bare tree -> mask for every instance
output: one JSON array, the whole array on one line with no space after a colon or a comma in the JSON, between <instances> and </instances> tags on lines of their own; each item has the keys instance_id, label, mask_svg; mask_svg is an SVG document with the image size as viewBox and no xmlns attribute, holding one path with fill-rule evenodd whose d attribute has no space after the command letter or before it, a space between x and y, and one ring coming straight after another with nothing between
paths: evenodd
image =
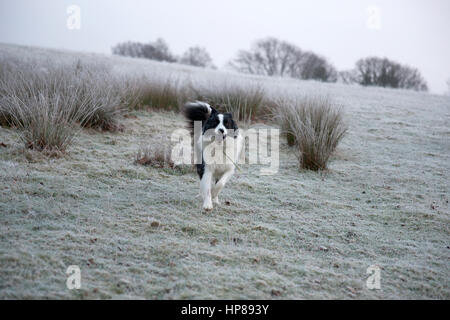
<instances>
[{"instance_id":1,"label":"bare tree","mask_svg":"<svg viewBox=\"0 0 450 320\"><path fill-rule=\"evenodd\" d=\"M337 73L333 66L327 62L325 58L320 57L311 52L304 52L298 47L290 43L274 38L270 37L256 41L250 50L243 50L239 51L236 58L229 63L230 67L240 72L272 76L284 76L302 79L312 79L324 81L336 81L337 77Z\"/></svg>"},{"instance_id":2,"label":"bare tree","mask_svg":"<svg viewBox=\"0 0 450 320\"><path fill-rule=\"evenodd\" d=\"M285 76L291 61L295 56L299 56L301 53L300 49L293 46L283 41L273 38L266 38L255 43L250 51L243 50L239 51L236 58L230 62L230 66L238 71L246 73L273 76Z\"/></svg>"},{"instance_id":3,"label":"bare tree","mask_svg":"<svg viewBox=\"0 0 450 320\"><path fill-rule=\"evenodd\" d=\"M144 44L137 42L130 42L130 41L118 44L112 48L112 53L114 54L133 57L147 58L152 60L174 62L177 60L173 54L171 53L167 44L162 38L158 38L155 42Z\"/></svg>"},{"instance_id":4,"label":"bare tree","mask_svg":"<svg viewBox=\"0 0 450 320\"><path fill-rule=\"evenodd\" d=\"M116 55L128 56L133 57L143 57L143 50L144 44L141 43L128 41L129 42L120 43L113 47L112 49L112 53Z\"/></svg>"},{"instance_id":5,"label":"bare tree","mask_svg":"<svg viewBox=\"0 0 450 320\"><path fill-rule=\"evenodd\" d=\"M349 77L345 80L358 83L364 86L376 86L396 88L412 89L418 91L427 91L428 87L426 82L418 70L387 59L388 58L368 57L357 61L355 69L348 73L353 77Z\"/></svg>"},{"instance_id":6,"label":"bare tree","mask_svg":"<svg viewBox=\"0 0 450 320\"><path fill-rule=\"evenodd\" d=\"M177 60L175 56L171 53L167 44L162 38L158 38L155 42L147 44L144 48L144 57L150 59L160 61L176 62Z\"/></svg>"},{"instance_id":7,"label":"bare tree","mask_svg":"<svg viewBox=\"0 0 450 320\"><path fill-rule=\"evenodd\" d=\"M311 52L307 52L302 55L301 63L299 64L300 68L300 75L296 78L307 79L313 79L328 82L336 82L338 74L336 70L332 65L327 62L325 58L319 56Z\"/></svg>"},{"instance_id":8,"label":"bare tree","mask_svg":"<svg viewBox=\"0 0 450 320\"><path fill-rule=\"evenodd\" d=\"M348 70L344 71L340 71L338 74L338 82L344 83L345 84L353 84L359 82L357 81L358 77L357 72L354 70Z\"/></svg>"},{"instance_id":9,"label":"bare tree","mask_svg":"<svg viewBox=\"0 0 450 320\"><path fill-rule=\"evenodd\" d=\"M211 68L215 69L216 68L212 62L212 60L209 54L205 48L197 46L193 47L188 48L182 56L179 62L183 64L191 65L201 67Z\"/></svg>"},{"instance_id":10,"label":"bare tree","mask_svg":"<svg viewBox=\"0 0 450 320\"><path fill-rule=\"evenodd\" d=\"M401 88L412 89L418 91L428 91L428 86L425 80L417 69L404 66L401 66L399 73L399 79L400 77L399 86Z\"/></svg>"}]
</instances>

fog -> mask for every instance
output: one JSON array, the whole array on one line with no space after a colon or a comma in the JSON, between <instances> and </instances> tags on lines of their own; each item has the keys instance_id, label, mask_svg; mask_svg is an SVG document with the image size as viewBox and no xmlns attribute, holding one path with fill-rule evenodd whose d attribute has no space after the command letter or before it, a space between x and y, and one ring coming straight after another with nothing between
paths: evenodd
<instances>
[{"instance_id":1,"label":"fog","mask_svg":"<svg viewBox=\"0 0 450 320\"><path fill-rule=\"evenodd\" d=\"M352 68L357 59L372 55L383 56L418 68L428 82L431 93L444 93L447 89L446 81L450 76L450 44L449 40L450 22L450 0L421 0L372 1L358 0L336 1L329 0L311 1L273 1L259 0L235 1L213 1L209 0L187 1L169 0L165 1L115 0L76 1L58 0L18 0L12 1L0 0L0 42L104 53L110 53L112 46L119 42L130 40L145 42L161 37L165 39L174 53L179 55L191 45L200 45L206 47L216 64L221 67L241 49L249 48L257 38L272 36L294 43L303 49L313 51L328 58L340 70ZM71 4L80 7L80 28L68 29L67 22L69 15L67 9Z\"/></svg>"}]
</instances>

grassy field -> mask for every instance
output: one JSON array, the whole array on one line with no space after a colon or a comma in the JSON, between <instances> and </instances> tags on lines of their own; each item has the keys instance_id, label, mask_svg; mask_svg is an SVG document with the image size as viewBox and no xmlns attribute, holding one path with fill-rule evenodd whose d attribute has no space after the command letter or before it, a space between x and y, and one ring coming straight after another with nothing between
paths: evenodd
<instances>
[{"instance_id":1,"label":"grassy field","mask_svg":"<svg viewBox=\"0 0 450 320\"><path fill-rule=\"evenodd\" d=\"M277 91L324 94L331 97L343 106L349 130L329 164L329 170L318 173L299 169L296 157L285 143L281 145L279 173L273 176L259 176L259 165L244 165L222 192L222 206L208 213L202 212L198 191L198 178L193 170L158 169L135 164L136 153L142 145L156 143L184 123L179 112L133 111L121 120L125 131L112 133L83 128L61 158L51 158L23 146L15 129L0 126L0 298L47 298L242 299L450 299L450 194L450 98L413 92L301 81L259 78L137 60L95 56L95 59L111 60L120 72L139 69L178 75L182 82L185 74L194 79L238 79L242 83L255 81L264 85L269 94ZM81 266L81 290L67 290L65 269L70 265ZM381 290L366 289L366 270L371 264L381 267ZM23 50L2 45L2 51ZM35 55L46 50L36 48Z\"/></svg>"}]
</instances>

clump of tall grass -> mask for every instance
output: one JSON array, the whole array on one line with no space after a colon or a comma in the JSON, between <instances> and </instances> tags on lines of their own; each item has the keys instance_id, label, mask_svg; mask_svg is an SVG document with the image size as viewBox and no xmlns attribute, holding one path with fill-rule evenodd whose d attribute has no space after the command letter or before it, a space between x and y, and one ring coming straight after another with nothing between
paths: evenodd
<instances>
[{"instance_id":1,"label":"clump of tall grass","mask_svg":"<svg viewBox=\"0 0 450 320\"><path fill-rule=\"evenodd\" d=\"M108 66L103 64L82 64L79 60L75 67L75 72L73 76L69 75L70 79L66 82L67 86L59 89L65 94L69 96L72 91L75 95L79 102L81 108L85 111L80 113L77 109L78 116L73 117L81 126L108 131L115 131L121 128L118 122L118 115L122 113L131 102L132 97L128 95L132 85L126 79L114 75ZM83 102L89 110L82 106ZM67 74L67 70L63 71Z\"/></svg>"},{"instance_id":2,"label":"clump of tall grass","mask_svg":"<svg viewBox=\"0 0 450 320\"><path fill-rule=\"evenodd\" d=\"M163 137L155 137L157 138L148 144L140 146L135 159L135 164L146 166L150 166L156 168L162 169L168 173L173 174L182 175L192 171L192 167L184 164L176 163L172 160L172 150L171 145L167 138Z\"/></svg>"},{"instance_id":3,"label":"clump of tall grass","mask_svg":"<svg viewBox=\"0 0 450 320\"><path fill-rule=\"evenodd\" d=\"M217 86L209 85L208 87L202 86L195 87L191 85L191 91L192 99L205 101L213 106L221 108L225 112L231 112L235 119L248 123L254 120L262 117L267 114L267 107L270 103L262 86L256 85L246 88L233 85L226 85Z\"/></svg>"},{"instance_id":4,"label":"clump of tall grass","mask_svg":"<svg viewBox=\"0 0 450 320\"><path fill-rule=\"evenodd\" d=\"M140 147L136 155L135 164L146 166L155 167L153 168L163 169L166 173L174 175L182 175L193 172L193 166L191 165L181 163L177 163L171 158L172 150L170 142L164 137L160 137L155 141L150 144Z\"/></svg>"},{"instance_id":5,"label":"clump of tall grass","mask_svg":"<svg viewBox=\"0 0 450 320\"><path fill-rule=\"evenodd\" d=\"M136 155L135 163L142 165L150 166L154 167L161 168L167 167L172 168L174 167L174 163L171 159L171 152L169 146L165 144L158 143L154 143L154 144L146 146L141 146Z\"/></svg>"},{"instance_id":6,"label":"clump of tall grass","mask_svg":"<svg viewBox=\"0 0 450 320\"><path fill-rule=\"evenodd\" d=\"M167 79L163 80L158 78L152 79L145 77L141 77L136 82L136 89L134 93L137 100L137 102L132 109L136 109L149 108L159 110L164 110L179 111L181 106L183 105L186 99L186 87L180 85L179 81L172 79Z\"/></svg>"},{"instance_id":7,"label":"clump of tall grass","mask_svg":"<svg viewBox=\"0 0 450 320\"><path fill-rule=\"evenodd\" d=\"M96 128L104 130L116 130L120 127L117 121L117 116L127 103L126 89L119 80L114 78L106 65L81 63L80 61L70 64L55 64L48 61L29 62L7 57L0 60L0 123L20 128L20 136L28 147L39 150L55 150L64 151L72 140L77 126Z\"/></svg>"},{"instance_id":8,"label":"clump of tall grass","mask_svg":"<svg viewBox=\"0 0 450 320\"><path fill-rule=\"evenodd\" d=\"M205 85L193 84L187 80L183 82L176 79L150 79L146 77L141 77L136 83L137 90L134 94L137 98L138 103L134 107L135 109L146 108L161 110L179 111L186 101L191 100L198 100L205 101L224 112L232 112L235 118L241 121L249 122L262 116L267 114L267 105L270 104L262 87L257 85L251 87L245 88L234 85L217 85L211 84Z\"/></svg>"},{"instance_id":9,"label":"clump of tall grass","mask_svg":"<svg viewBox=\"0 0 450 320\"><path fill-rule=\"evenodd\" d=\"M291 139L298 156L300 167L305 169L316 170L326 169L330 157L345 134L347 130L346 124L344 123L342 110L331 102L329 98L317 96L318 97L302 97L292 101L284 100L278 101L274 111L276 120L277 118L280 125L287 135L288 141Z\"/></svg>"},{"instance_id":10,"label":"clump of tall grass","mask_svg":"<svg viewBox=\"0 0 450 320\"><path fill-rule=\"evenodd\" d=\"M64 101L66 98L57 93L49 95L42 92L41 94L32 96L27 99L26 103L16 96L9 97L2 102L1 110L5 110L3 102L14 106L14 109L9 109L2 114L7 114L8 122L20 129L20 136L27 147L35 150L52 152L55 151L64 151L74 137L75 124L70 120L73 115L81 117L83 109L75 106L72 101ZM85 116L90 111L86 109Z\"/></svg>"}]
</instances>

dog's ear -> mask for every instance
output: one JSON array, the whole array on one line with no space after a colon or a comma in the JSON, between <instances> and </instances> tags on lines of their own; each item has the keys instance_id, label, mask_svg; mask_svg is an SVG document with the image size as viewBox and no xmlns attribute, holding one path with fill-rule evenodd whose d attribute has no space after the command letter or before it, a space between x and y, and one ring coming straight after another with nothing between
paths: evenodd
<instances>
[{"instance_id":1,"label":"dog's ear","mask_svg":"<svg viewBox=\"0 0 450 320\"><path fill-rule=\"evenodd\" d=\"M209 107L212 109L211 110L210 116L218 113L218 111L213 107Z\"/></svg>"},{"instance_id":2,"label":"dog's ear","mask_svg":"<svg viewBox=\"0 0 450 320\"><path fill-rule=\"evenodd\" d=\"M232 113L224 113L224 115L229 117L230 119L232 128L234 132L234 137L236 138L238 135L238 131L239 129L236 122L233 118Z\"/></svg>"},{"instance_id":3,"label":"dog's ear","mask_svg":"<svg viewBox=\"0 0 450 320\"><path fill-rule=\"evenodd\" d=\"M236 120L235 122L232 118L231 122L232 121L233 130L236 132L238 131L238 126L237 128Z\"/></svg>"}]
</instances>

